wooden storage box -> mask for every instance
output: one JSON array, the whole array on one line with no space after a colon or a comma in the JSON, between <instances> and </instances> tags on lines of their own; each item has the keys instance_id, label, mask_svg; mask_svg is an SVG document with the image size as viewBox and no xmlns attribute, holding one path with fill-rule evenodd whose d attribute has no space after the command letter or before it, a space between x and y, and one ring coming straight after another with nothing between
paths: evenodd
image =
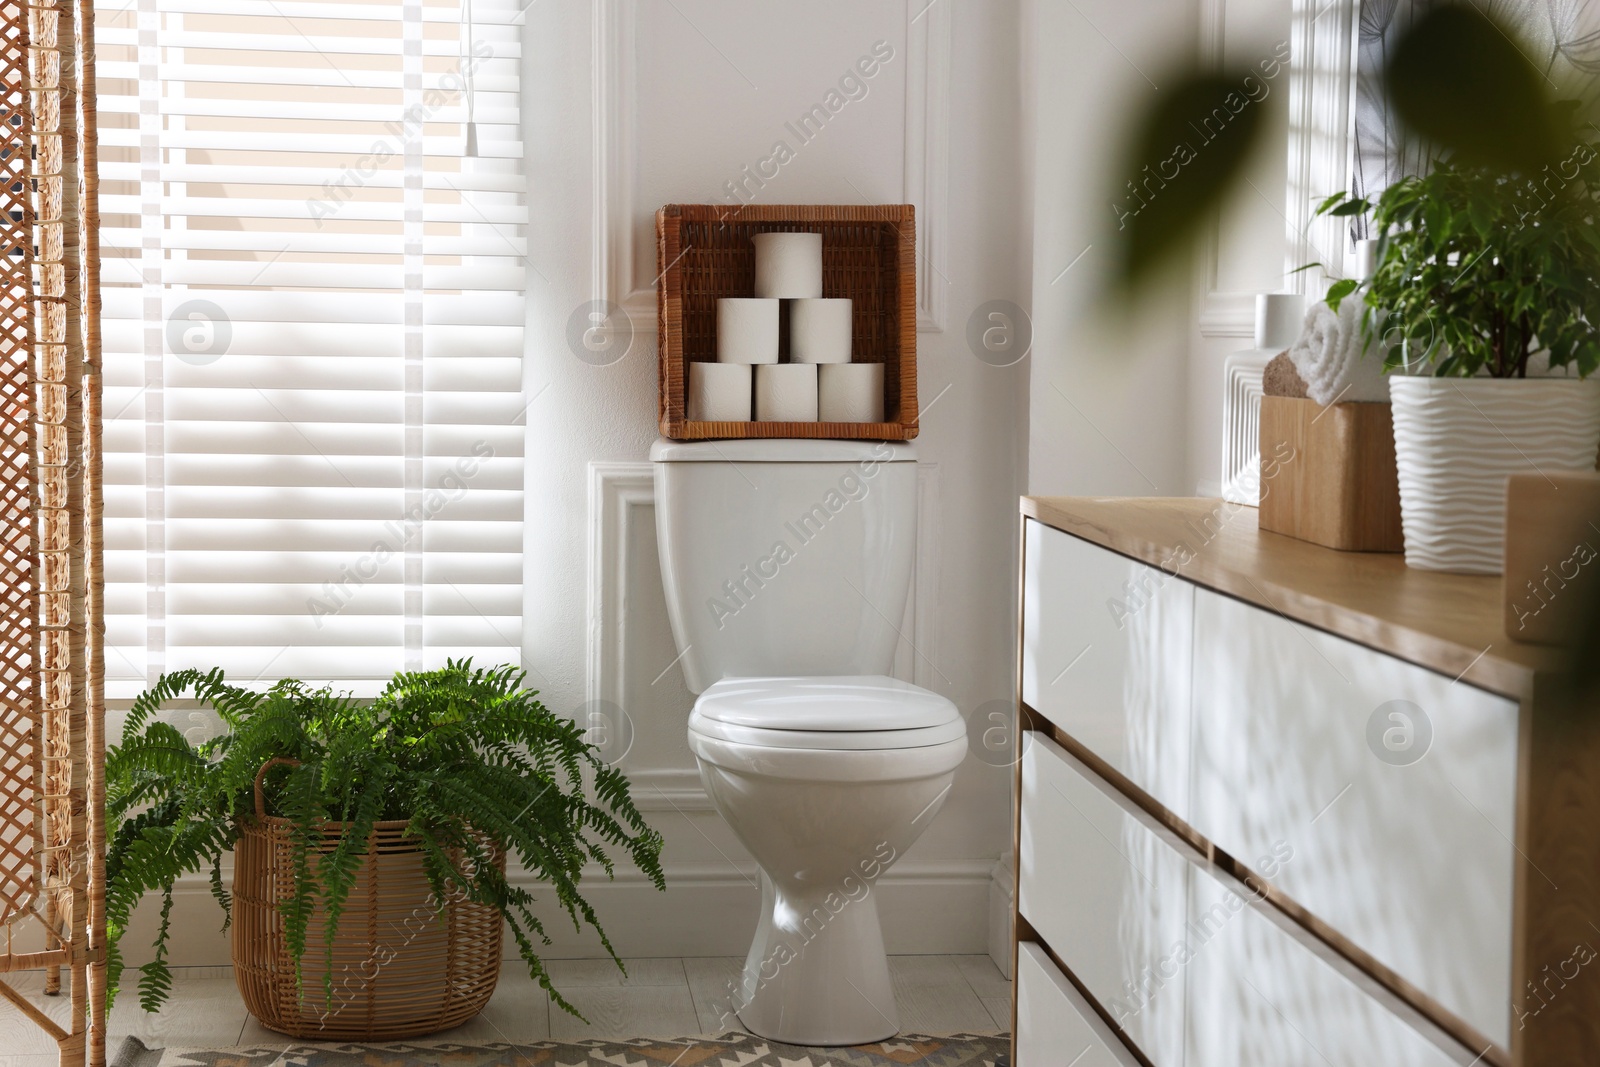
<instances>
[{"instance_id":1,"label":"wooden storage box","mask_svg":"<svg viewBox=\"0 0 1600 1067\"><path fill-rule=\"evenodd\" d=\"M1258 527L1343 551L1402 552L1403 542L1391 405L1384 403L1340 403L1324 408L1310 399L1266 396L1261 398L1260 435L1262 470Z\"/></svg>"},{"instance_id":2,"label":"wooden storage box","mask_svg":"<svg viewBox=\"0 0 1600 1067\"><path fill-rule=\"evenodd\" d=\"M1600 586L1600 473L1553 472L1512 475L1507 480L1505 559L1503 580L1506 635L1518 641L1555 645L1576 643Z\"/></svg>"},{"instance_id":3,"label":"wooden storage box","mask_svg":"<svg viewBox=\"0 0 1600 1067\"><path fill-rule=\"evenodd\" d=\"M828 206L666 205L657 212L659 343L659 422L662 435L677 440L724 438L834 438L907 441L917 436L915 226L912 205ZM687 363L716 360L716 299L723 297L746 297L754 295L754 234L772 231L816 232L823 236L823 297L853 300L853 361L884 364L885 423L690 421L686 415ZM787 328L780 343L780 360L788 361Z\"/></svg>"}]
</instances>

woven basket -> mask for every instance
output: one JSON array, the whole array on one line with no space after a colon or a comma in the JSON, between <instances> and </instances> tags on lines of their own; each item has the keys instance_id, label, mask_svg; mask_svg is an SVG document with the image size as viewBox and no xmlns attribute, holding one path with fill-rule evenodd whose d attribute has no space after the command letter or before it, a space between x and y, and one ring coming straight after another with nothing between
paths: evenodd
<instances>
[{"instance_id":1,"label":"woven basket","mask_svg":"<svg viewBox=\"0 0 1600 1067\"><path fill-rule=\"evenodd\" d=\"M246 1007L267 1028L290 1036L323 1040L385 1040L418 1036L457 1026L481 1012L499 981L503 918L495 908L456 900L438 910L415 843L405 834L405 821L377 822L370 849L339 918L332 954L333 998L326 995L325 921L320 905L310 920L300 986L278 905L293 895L295 850L290 820L265 816L257 777L257 818L241 822L234 874L232 954L236 981ZM337 843L341 824L330 824L324 837L328 851ZM503 870L504 854L495 856Z\"/></svg>"},{"instance_id":2,"label":"woven basket","mask_svg":"<svg viewBox=\"0 0 1600 1067\"><path fill-rule=\"evenodd\" d=\"M912 205L832 206L774 206L666 205L658 211L659 416L661 433L674 440L725 438L830 438L907 441L917 436L915 225ZM773 231L816 232L823 236L823 297L853 300L853 362L885 365L885 423L689 421L686 414L687 363L716 360L716 299L721 298L754 295L754 234ZM780 361L788 362L786 330L780 343Z\"/></svg>"}]
</instances>

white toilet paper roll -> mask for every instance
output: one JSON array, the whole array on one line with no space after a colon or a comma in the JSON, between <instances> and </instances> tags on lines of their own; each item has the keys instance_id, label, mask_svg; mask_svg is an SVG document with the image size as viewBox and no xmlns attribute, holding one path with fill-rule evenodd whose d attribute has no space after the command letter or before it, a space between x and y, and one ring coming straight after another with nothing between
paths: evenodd
<instances>
[{"instance_id":1,"label":"white toilet paper roll","mask_svg":"<svg viewBox=\"0 0 1600 1067\"><path fill-rule=\"evenodd\" d=\"M688 370L687 418L693 421L717 421L738 422L751 421L752 383L752 367L748 364L689 362Z\"/></svg>"},{"instance_id":2,"label":"white toilet paper roll","mask_svg":"<svg viewBox=\"0 0 1600 1067\"><path fill-rule=\"evenodd\" d=\"M885 398L884 391L884 366L880 363L842 363L819 365L819 417L822 422L875 423L884 421Z\"/></svg>"},{"instance_id":3,"label":"white toilet paper roll","mask_svg":"<svg viewBox=\"0 0 1600 1067\"><path fill-rule=\"evenodd\" d=\"M806 233L774 232L757 234L753 238L756 258L755 279L755 296L765 298L813 298L822 296L822 239L820 234Z\"/></svg>"},{"instance_id":4,"label":"white toilet paper roll","mask_svg":"<svg viewBox=\"0 0 1600 1067\"><path fill-rule=\"evenodd\" d=\"M818 421L818 367L813 364L797 364L792 363L755 366L755 411L757 421Z\"/></svg>"},{"instance_id":5,"label":"white toilet paper roll","mask_svg":"<svg viewBox=\"0 0 1600 1067\"><path fill-rule=\"evenodd\" d=\"M1305 314L1303 297L1297 294L1281 293L1263 293L1256 296L1254 339L1256 349L1285 349L1292 345L1299 337Z\"/></svg>"},{"instance_id":6,"label":"white toilet paper roll","mask_svg":"<svg viewBox=\"0 0 1600 1067\"><path fill-rule=\"evenodd\" d=\"M719 362L751 364L776 363L779 357L779 319L780 301L776 299L746 298L719 298L717 302L717 357Z\"/></svg>"},{"instance_id":7,"label":"white toilet paper roll","mask_svg":"<svg viewBox=\"0 0 1600 1067\"><path fill-rule=\"evenodd\" d=\"M791 307L790 330L790 356L796 363L841 364L850 363L852 348L852 300L845 298L811 298L793 300Z\"/></svg>"}]
</instances>

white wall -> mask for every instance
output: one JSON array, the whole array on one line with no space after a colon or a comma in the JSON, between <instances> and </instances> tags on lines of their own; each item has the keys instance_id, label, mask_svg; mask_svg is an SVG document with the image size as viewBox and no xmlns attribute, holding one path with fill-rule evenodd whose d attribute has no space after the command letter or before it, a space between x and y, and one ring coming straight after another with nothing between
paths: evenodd
<instances>
[{"instance_id":1,"label":"white wall","mask_svg":"<svg viewBox=\"0 0 1600 1067\"><path fill-rule=\"evenodd\" d=\"M632 955L743 955L754 929L758 899L754 864L706 801L684 735L692 701L675 666L656 559L647 452L657 434L653 214L665 202L717 202L743 168L769 156L786 123L825 98L849 67L882 40L894 55L757 197L759 203L917 203L923 280L919 350L923 508L917 579L901 673L949 696L964 711L1011 698L1014 677L1016 500L1024 485L1027 365L999 368L978 360L966 344L966 321L985 300L1027 304L1029 243L1021 174L1021 33L1017 0L813 0L801 4L732 0L542 0L527 7L523 72L529 231L524 664L549 707L573 714L598 697L622 705L634 723L633 743L621 760L651 821L665 833L668 892L660 895L629 872L584 883L618 951ZM985 952L992 869L1009 842L1009 771L969 758L933 827L878 885L888 947L895 952ZM229 949L202 878L181 883L171 962L181 965L226 965ZM625 356L604 366L579 357L568 335L574 313L597 298L625 306L635 334ZM549 956L599 955L596 942L553 913ZM145 960L155 910L147 900L124 944L131 962Z\"/></svg>"},{"instance_id":2,"label":"white wall","mask_svg":"<svg viewBox=\"0 0 1600 1067\"><path fill-rule=\"evenodd\" d=\"M1216 495L1219 486L1224 356L1251 345L1254 293L1292 289L1304 282L1285 274L1294 213L1287 202L1290 76L1288 69L1266 84L1262 138L1246 170L1206 230L1193 262L1181 264L1124 319L1102 297L1108 269L1107 240L1114 227L1111 193L1133 175L1115 175L1125 119L1156 100L1160 83L1181 63L1199 60L1229 68L1255 67L1291 38L1291 0L1166 0L1136 5L1100 0L1069 4L1030 0L1027 10L1032 115L1029 121L1035 139L1033 305L1035 336L1028 485L1031 492L1128 495Z\"/></svg>"},{"instance_id":3,"label":"white wall","mask_svg":"<svg viewBox=\"0 0 1600 1067\"><path fill-rule=\"evenodd\" d=\"M796 154L756 196L757 202L917 202L922 281L919 345L924 508L915 602L904 625L918 653L902 652L905 675L949 695L965 713L1012 696L1018 493L1164 495L1214 490L1219 459L1221 356L1248 343L1249 292L1280 287L1285 260L1284 113L1272 111L1273 140L1221 217L1220 240L1129 320L1108 316L1099 298L1107 272L1113 170L1127 114L1155 97L1161 72L1206 50L1246 61L1285 35L1290 0L810 0L786 3L739 0L542 0L527 9L524 118L530 205L525 664L551 707L573 713L597 697L626 707L635 733L623 762L651 819L666 833L669 892L661 896L627 875L588 887L619 950L632 954L742 954L757 907L753 865L701 794L683 732L692 701L675 667L655 556L647 451L656 434L653 211L664 202L713 202L785 138ZM991 869L1009 843L1008 772L970 757L935 825L879 886L890 950L902 952L984 952ZM968 343L969 320L989 301L1008 301L1032 313L1033 356L1007 368L980 361ZM596 298L621 304L635 334L625 356L604 366L579 358L568 338L574 313ZM823 99L844 72L882 39L894 55L811 143L796 146L784 124ZM202 884L185 885L177 963L226 963ZM553 955L595 954L594 942L555 921Z\"/></svg>"},{"instance_id":4,"label":"white wall","mask_svg":"<svg viewBox=\"0 0 1600 1067\"><path fill-rule=\"evenodd\" d=\"M1158 0L1132 4L1119 0L1027 0L1030 130L1033 146L1033 206L1032 307L1034 338L1031 378L1028 490L1043 495L1171 495L1191 492L1186 463L1189 291L1182 274L1126 317L1113 313L1103 294L1113 264L1109 240L1115 221L1111 198L1122 179L1113 179L1128 117L1155 99L1162 74L1196 52L1196 0Z\"/></svg>"},{"instance_id":5,"label":"white wall","mask_svg":"<svg viewBox=\"0 0 1600 1067\"><path fill-rule=\"evenodd\" d=\"M853 0L753 4L739 0L677 0L673 3L545 1L530 7L524 72L532 218L527 391L538 398L528 411L526 661L550 706L569 711L596 697L622 705L636 727L633 745L621 762L666 838L667 895L633 883L595 891L602 919L621 951L642 954L743 954L754 926L754 866L702 795L684 734L692 700L676 667L659 582L645 455L656 434L653 213L664 202L722 202L726 187L786 139L795 155L754 197L758 203L918 203L924 245L935 254L919 266L943 288L925 298L919 358L925 517L916 599L906 632L921 655L903 654L907 676L948 695L965 711L1012 693L1016 498L1022 487L1025 369L991 367L972 356L965 339L965 319L985 299L1026 302L1026 229L1019 183L1020 37L1016 3L987 0ZM969 759L938 821L879 886L891 952L983 951L991 869L1008 839L1008 772ZM598 296L629 310L636 335L627 356L606 367L577 359L566 339L570 315ZM881 40L894 54L812 141L802 145L784 125L817 103ZM591 941L571 938L569 924L553 954L593 952ZM591 477L602 531L591 529ZM594 80L596 59L612 76Z\"/></svg>"}]
</instances>

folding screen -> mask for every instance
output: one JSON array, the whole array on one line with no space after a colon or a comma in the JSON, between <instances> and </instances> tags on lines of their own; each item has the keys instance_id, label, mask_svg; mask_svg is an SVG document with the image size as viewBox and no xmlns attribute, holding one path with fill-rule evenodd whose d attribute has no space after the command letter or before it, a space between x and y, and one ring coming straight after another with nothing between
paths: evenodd
<instances>
[{"instance_id":1,"label":"folding screen","mask_svg":"<svg viewBox=\"0 0 1600 1067\"><path fill-rule=\"evenodd\" d=\"M0 293L0 537L0 932L0 994L58 1044L61 1064L104 1064L103 678L100 552L100 388L92 24L86 4L49 0L29 4L0 0L0 205L5 284ZM42 1007L23 993L15 972L42 970L45 994L60 994L65 970L68 1010Z\"/></svg>"}]
</instances>

